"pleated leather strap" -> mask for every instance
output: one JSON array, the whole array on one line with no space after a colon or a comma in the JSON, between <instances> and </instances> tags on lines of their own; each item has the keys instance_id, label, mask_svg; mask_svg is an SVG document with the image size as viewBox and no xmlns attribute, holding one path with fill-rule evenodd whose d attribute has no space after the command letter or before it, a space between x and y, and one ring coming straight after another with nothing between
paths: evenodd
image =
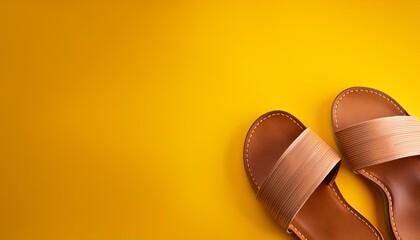
<instances>
[{"instance_id":1,"label":"pleated leather strap","mask_svg":"<svg viewBox=\"0 0 420 240\"><path fill-rule=\"evenodd\" d=\"M284 230L288 230L290 224L294 217L310 196L341 159L325 142L309 129L307 127L293 142L286 150L276 163L271 171L263 183L257 194L257 198Z\"/></svg>"},{"instance_id":2,"label":"pleated leather strap","mask_svg":"<svg viewBox=\"0 0 420 240\"><path fill-rule=\"evenodd\" d=\"M405 157L420 155L420 123L415 117L409 116L394 116L371 120L355 125L349 127L339 131L336 133L337 139L342 151L343 155L349 163L351 168L355 171L371 166L383 163Z\"/></svg>"}]
</instances>

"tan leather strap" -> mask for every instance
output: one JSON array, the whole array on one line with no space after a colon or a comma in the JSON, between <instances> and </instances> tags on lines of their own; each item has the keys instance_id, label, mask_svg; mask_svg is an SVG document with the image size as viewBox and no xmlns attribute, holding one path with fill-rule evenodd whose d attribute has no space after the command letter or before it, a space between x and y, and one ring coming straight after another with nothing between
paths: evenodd
<instances>
[{"instance_id":1,"label":"tan leather strap","mask_svg":"<svg viewBox=\"0 0 420 240\"><path fill-rule=\"evenodd\" d=\"M308 128L300 134L286 150L278 160L258 191L257 198L284 230L288 230L290 224L294 217L310 196L337 164L341 158L320 138Z\"/></svg>"},{"instance_id":2,"label":"tan leather strap","mask_svg":"<svg viewBox=\"0 0 420 240\"><path fill-rule=\"evenodd\" d=\"M420 155L420 123L415 117L409 116L395 116L375 119L360 123L338 131L336 135L344 157L348 162L351 168L355 171L371 166L383 163L405 157Z\"/></svg>"}]
</instances>

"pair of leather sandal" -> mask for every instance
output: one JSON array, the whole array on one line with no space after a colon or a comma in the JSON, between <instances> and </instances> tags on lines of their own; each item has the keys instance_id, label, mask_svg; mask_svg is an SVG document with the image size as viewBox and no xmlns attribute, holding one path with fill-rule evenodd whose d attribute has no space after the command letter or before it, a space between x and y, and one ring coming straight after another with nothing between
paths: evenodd
<instances>
[{"instance_id":1,"label":"pair of leather sandal","mask_svg":"<svg viewBox=\"0 0 420 240\"><path fill-rule=\"evenodd\" d=\"M344 199L334 181L340 166L340 156L309 128L292 115L283 111L273 111L260 116L252 125L246 137L244 149L244 164L247 175L259 201L281 228L301 239L371 239L380 240L384 238L379 231ZM336 140L344 158L354 172L376 185L382 190L387 201L389 225L395 238L399 240L420 240L420 122L414 117L409 115L396 101L386 94L374 89L362 87L353 87L345 90L336 97L332 107L332 121Z\"/></svg>"}]
</instances>

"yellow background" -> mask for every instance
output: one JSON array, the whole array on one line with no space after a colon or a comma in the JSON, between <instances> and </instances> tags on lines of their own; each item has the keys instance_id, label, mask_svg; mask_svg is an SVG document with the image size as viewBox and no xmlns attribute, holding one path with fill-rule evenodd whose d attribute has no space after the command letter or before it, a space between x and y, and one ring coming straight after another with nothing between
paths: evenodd
<instances>
[{"instance_id":1,"label":"yellow background","mask_svg":"<svg viewBox=\"0 0 420 240\"><path fill-rule=\"evenodd\" d=\"M258 204L245 174L242 163L242 146L248 127L260 114L277 109L289 111L314 130L336 149L330 122L330 106L335 96L344 88L357 85L375 87L390 94L413 115L420 116L420 4L415 1L284 1L280 0L256 1L46 1L3 0L0 4L0 239L10 240L25 239L124 239L294 239L279 229ZM343 164L337 179L338 185L349 202L360 211L387 235L381 196L377 190L359 179Z\"/></svg>"}]
</instances>

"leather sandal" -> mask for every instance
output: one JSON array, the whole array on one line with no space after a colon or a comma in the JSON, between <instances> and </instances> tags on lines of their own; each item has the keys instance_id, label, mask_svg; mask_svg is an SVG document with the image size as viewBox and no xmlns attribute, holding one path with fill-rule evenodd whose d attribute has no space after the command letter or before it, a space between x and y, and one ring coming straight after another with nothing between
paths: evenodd
<instances>
[{"instance_id":1,"label":"leather sandal","mask_svg":"<svg viewBox=\"0 0 420 240\"><path fill-rule=\"evenodd\" d=\"M389 225L396 239L413 240L420 240L420 156L420 122L414 117L409 115L404 108L388 95L375 89L363 87L354 87L345 90L336 97L332 109L332 118L336 139L344 158L352 170L382 189L387 200Z\"/></svg>"},{"instance_id":2,"label":"leather sandal","mask_svg":"<svg viewBox=\"0 0 420 240\"><path fill-rule=\"evenodd\" d=\"M259 201L281 228L289 233L294 234L301 239L344 239L383 240L382 236L376 228L365 218L347 203L335 184L335 179L340 163L340 156L311 130L307 128L296 118L290 114L282 111L273 111L263 115L254 122L247 134L244 147L244 162L246 173Z\"/></svg>"}]
</instances>

